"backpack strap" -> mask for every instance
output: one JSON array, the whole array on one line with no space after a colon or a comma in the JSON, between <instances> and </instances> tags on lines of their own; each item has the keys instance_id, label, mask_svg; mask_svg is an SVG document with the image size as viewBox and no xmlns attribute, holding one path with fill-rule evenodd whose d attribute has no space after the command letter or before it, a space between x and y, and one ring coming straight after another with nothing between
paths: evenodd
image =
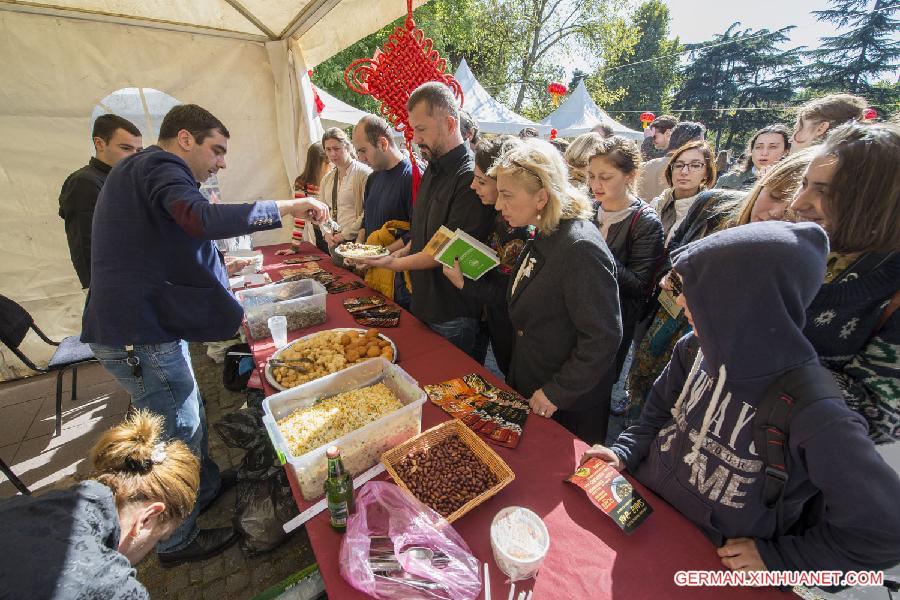
<instances>
[{"instance_id":1,"label":"backpack strap","mask_svg":"<svg viewBox=\"0 0 900 600\"><path fill-rule=\"evenodd\" d=\"M757 453L763 461L765 468L765 481L761 498L766 508L776 510L777 535L784 534L782 502L784 492L789 480L790 464L789 433L792 421L797 414L805 408L821 399L842 397L841 391L830 372L819 364L799 367L785 373L770 385L763 396L754 418L753 436Z\"/></svg>"},{"instance_id":2,"label":"backpack strap","mask_svg":"<svg viewBox=\"0 0 900 600\"><path fill-rule=\"evenodd\" d=\"M642 202L642 204L633 212L627 232L626 243L626 254L630 257L633 238L633 231L636 224L640 218L648 204Z\"/></svg>"}]
</instances>

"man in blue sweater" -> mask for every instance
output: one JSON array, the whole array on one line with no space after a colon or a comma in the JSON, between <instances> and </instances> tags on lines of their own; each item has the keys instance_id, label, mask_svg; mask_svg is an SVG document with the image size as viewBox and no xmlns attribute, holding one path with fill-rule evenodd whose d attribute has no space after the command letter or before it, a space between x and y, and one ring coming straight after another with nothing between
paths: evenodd
<instances>
[{"instance_id":1,"label":"man in blue sweater","mask_svg":"<svg viewBox=\"0 0 900 600\"><path fill-rule=\"evenodd\" d=\"M222 476L208 454L205 415L188 352L187 341L218 341L234 336L244 312L229 290L224 264L213 240L281 227L281 216L289 215L321 221L329 217L327 206L314 199L303 199L235 204L210 204L199 191L200 183L225 167L229 131L215 116L197 105L174 106L162 122L158 144L123 160L111 171L99 197L93 221L92 280L83 318L82 341L89 343L97 359L131 394L134 408L146 408L165 417L167 437L183 440L201 459L201 483L193 512L169 538L156 546L163 567L213 557L237 540L233 528L198 530L196 518L222 491Z\"/></svg>"}]
</instances>

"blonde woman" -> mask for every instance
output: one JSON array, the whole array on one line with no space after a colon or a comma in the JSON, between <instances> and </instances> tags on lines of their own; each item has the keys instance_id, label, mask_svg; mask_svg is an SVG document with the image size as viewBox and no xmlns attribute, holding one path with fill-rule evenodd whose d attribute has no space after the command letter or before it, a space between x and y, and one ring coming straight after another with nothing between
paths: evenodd
<instances>
[{"instance_id":1,"label":"blonde woman","mask_svg":"<svg viewBox=\"0 0 900 600\"><path fill-rule=\"evenodd\" d=\"M0 503L0 592L12 592L16 597L53 599L90 598L140 600L149 598L148 592L136 578L135 566L161 540L167 538L190 513L194 505L199 485L199 461L182 441L161 441L163 418L144 411L137 411L127 421L105 432L90 453L95 470L89 479L68 489L51 491L38 496L19 496Z\"/></svg>"},{"instance_id":2,"label":"blonde woman","mask_svg":"<svg viewBox=\"0 0 900 600\"><path fill-rule=\"evenodd\" d=\"M589 158L593 154L595 149L605 140L604 136L595 132L590 132L581 135L574 139L566 150L564 155L569 171L569 178L572 184L579 189L587 190L588 186L587 181L588 173L587 173Z\"/></svg>"},{"instance_id":3,"label":"blonde woman","mask_svg":"<svg viewBox=\"0 0 900 600\"><path fill-rule=\"evenodd\" d=\"M609 396L615 371L615 357L623 335L614 260L599 231L592 222L590 205L586 197L571 185L567 167L557 150L545 141L529 139L502 156L487 174L496 179L498 192L495 207L511 227L535 227L535 237L527 243L511 276L507 296L510 320L514 331L513 353L507 378L509 384L527 398L536 415L553 419L590 444L605 439L609 415Z\"/></svg>"},{"instance_id":4,"label":"blonde woman","mask_svg":"<svg viewBox=\"0 0 900 600\"><path fill-rule=\"evenodd\" d=\"M733 210L733 215L725 221L724 228L755 222L773 220L789 220L786 214L792 198L801 185L803 174L812 157L811 151L807 149L789 156L776 165L761 179L757 181L744 200L737 204Z\"/></svg>"}]
</instances>

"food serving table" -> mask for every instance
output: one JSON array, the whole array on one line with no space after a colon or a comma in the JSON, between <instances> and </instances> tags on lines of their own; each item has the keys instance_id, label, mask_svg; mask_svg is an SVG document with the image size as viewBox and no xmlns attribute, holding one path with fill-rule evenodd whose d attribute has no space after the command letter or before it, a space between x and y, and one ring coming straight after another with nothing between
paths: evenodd
<instances>
[{"instance_id":1,"label":"food serving table","mask_svg":"<svg viewBox=\"0 0 900 600\"><path fill-rule=\"evenodd\" d=\"M684 570L724 570L712 543L693 525L666 502L628 476L653 509L653 513L632 535L625 535L613 521L591 503L584 491L564 480L574 472L587 445L552 420L530 415L517 448L510 449L490 444L515 472L516 479L499 493L478 506L453 524L479 562L490 564L492 598L504 600L510 588L494 560L489 539L490 522L499 510L510 505L524 506L542 517L550 533L550 549L538 577L516 583L516 592L533 589L535 600L553 599L658 598L702 598L757 599L790 597L773 588L698 588L676 587L674 573ZM398 327L381 329L398 347L398 364L423 386L476 372L498 387L510 389L483 367L404 310ZM327 509L305 523L329 597L338 600L370 597L352 588L340 575L338 561L342 535L330 528ZM324 329L358 326L340 302L345 298L376 294L369 288L328 295L326 323L288 334L290 340ZM292 267L281 262L286 258L323 253L306 243L299 254L277 257L274 252L288 245L262 247L265 269L274 281L280 280L279 269ZM275 351L270 339L249 342L267 396L275 392L262 373L267 358ZM422 414L422 431L448 419L449 415L427 401ZM326 255L316 264L348 281L359 277L334 265ZM303 510L313 502L301 504Z\"/></svg>"}]
</instances>

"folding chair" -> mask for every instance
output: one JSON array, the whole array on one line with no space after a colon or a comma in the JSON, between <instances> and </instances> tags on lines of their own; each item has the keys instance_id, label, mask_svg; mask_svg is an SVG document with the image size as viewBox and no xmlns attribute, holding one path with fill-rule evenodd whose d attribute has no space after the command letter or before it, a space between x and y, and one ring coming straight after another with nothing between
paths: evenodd
<instances>
[{"instance_id":1,"label":"folding chair","mask_svg":"<svg viewBox=\"0 0 900 600\"><path fill-rule=\"evenodd\" d=\"M69 336L58 342L49 339L34 322L32 317L20 304L0 294L0 341L5 345L29 368L40 373L57 371L56 400L56 436L61 435L62 413L62 397L63 377L67 369L72 369L71 400L75 402L77 394L77 366L82 363L91 362L96 360L89 346L80 341L80 335ZM29 329L33 330L44 342L57 348L50 360L46 369L38 368L19 348Z\"/></svg>"}]
</instances>

